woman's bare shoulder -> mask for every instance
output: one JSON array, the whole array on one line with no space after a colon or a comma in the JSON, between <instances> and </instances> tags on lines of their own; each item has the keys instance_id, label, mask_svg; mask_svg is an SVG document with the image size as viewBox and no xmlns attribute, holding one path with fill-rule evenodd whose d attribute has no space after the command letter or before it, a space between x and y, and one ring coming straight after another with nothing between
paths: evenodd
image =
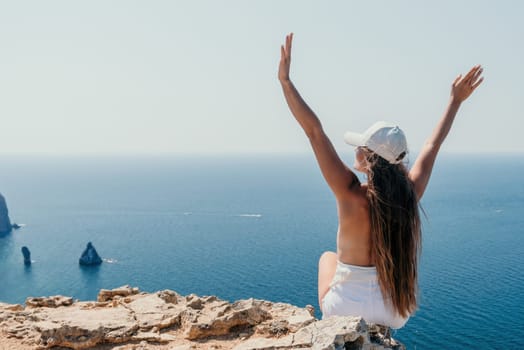
<instances>
[{"instance_id":1,"label":"woman's bare shoulder","mask_svg":"<svg viewBox=\"0 0 524 350\"><path fill-rule=\"evenodd\" d=\"M359 206L367 206L368 201L367 196L367 191L368 187L367 183L361 183L358 179L349 185L345 194L338 199L340 205L352 207Z\"/></svg>"}]
</instances>

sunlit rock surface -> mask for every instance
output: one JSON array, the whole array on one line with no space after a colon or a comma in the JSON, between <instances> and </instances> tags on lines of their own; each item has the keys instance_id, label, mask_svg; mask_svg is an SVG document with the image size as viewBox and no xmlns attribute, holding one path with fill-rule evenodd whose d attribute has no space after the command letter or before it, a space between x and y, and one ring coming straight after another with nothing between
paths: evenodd
<instances>
[{"instance_id":1,"label":"sunlit rock surface","mask_svg":"<svg viewBox=\"0 0 524 350\"><path fill-rule=\"evenodd\" d=\"M238 301L231 303L212 296L202 297L195 295L182 296L173 291L167 290L151 293L141 293L135 288L124 286L113 290L102 290L96 302L79 302L67 297L59 296L44 298L28 298L25 306L0 303L0 349L44 349L55 347L75 349L126 350L167 349L175 350L206 349L264 350L275 349L375 349L404 349L403 345L386 336L387 329L367 324L360 317L334 317L323 320L315 320L312 307L301 308L288 304L252 299Z\"/></svg>"}]
</instances>

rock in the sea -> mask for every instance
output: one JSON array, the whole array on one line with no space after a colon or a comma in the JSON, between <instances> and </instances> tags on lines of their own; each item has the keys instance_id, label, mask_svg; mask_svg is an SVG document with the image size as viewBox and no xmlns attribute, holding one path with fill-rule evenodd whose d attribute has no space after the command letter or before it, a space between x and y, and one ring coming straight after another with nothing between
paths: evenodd
<instances>
[{"instance_id":1,"label":"rock in the sea","mask_svg":"<svg viewBox=\"0 0 524 350\"><path fill-rule=\"evenodd\" d=\"M82 265L98 265L102 263L102 260L94 247L90 241L82 254L79 260L79 264Z\"/></svg>"},{"instance_id":2,"label":"rock in the sea","mask_svg":"<svg viewBox=\"0 0 524 350\"><path fill-rule=\"evenodd\" d=\"M401 350L405 347L390 337L387 328L367 323L360 317L333 317L323 320L316 320L308 308L301 308L288 304L251 299L230 303L213 296L201 297L194 295L182 296L173 291L167 290L154 293L141 293L135 288L124 286L111 291L101 291L99 296L104 302L82 302L59 296L44 298L27 298L25 307L0 303L0 350L5 341L10 341L13 349L35 349L46 349L54 347L65 347L75 349L110 348L119 350L192 349L229 349L240 350L299 349L334 350L338 349Z\"/></svg>"},{"instance_id":3,"label":"rock in the sea","mask_svg":"<svg viewBox=\"0 0 524 350\"><path fill-rule=\"evenodd\" d=\"M2 194L0 194L0 234L5 233L3 234L8 233L12 230L12 226L8 215L8 210L7 206L6 201Z\"/></svg>"},{"instance_id":4,"label":"rock in the sea","mask_svg":"<svg viewBox=\"0 0 524 350\"><path fill-rule=\"evenodd\" d=\"M31 258L29 249L25 246L24 245L21 249L24 259L24 264L27 265L31 265Z\"/></svg>"}]
</instances>

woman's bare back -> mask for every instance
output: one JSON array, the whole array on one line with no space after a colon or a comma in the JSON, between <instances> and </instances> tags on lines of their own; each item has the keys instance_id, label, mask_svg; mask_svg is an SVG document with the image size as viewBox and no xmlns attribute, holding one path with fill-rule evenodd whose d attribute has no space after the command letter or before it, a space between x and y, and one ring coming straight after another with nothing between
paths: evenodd
<instances>
[{"instance_id":1,"label":"woman's bare back","mask_svg":"<svg viewBox=\"0 0 524 350\"><path fill-rule=\"evenodd\" d=\"M374 266L372 255L369 204L366 196L367 188L367 184L356 183L348 191L347 196L342 196L337 199L337 208L339 221L339 225L337 235L337 256L339 261L348 264L362 266Z\"/></svg>"}]
</instances>

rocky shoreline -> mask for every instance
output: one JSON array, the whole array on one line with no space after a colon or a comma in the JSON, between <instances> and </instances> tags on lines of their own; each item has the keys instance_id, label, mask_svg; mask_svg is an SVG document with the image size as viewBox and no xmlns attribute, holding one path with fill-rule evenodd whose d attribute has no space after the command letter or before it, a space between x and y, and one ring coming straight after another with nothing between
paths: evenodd
<instances>
[{"instance_id":1,"label":"rocky shoreline","mask_svg":"<svg viewBox=\"0 0 524 350\"><path fill-rule=\"evenodd\" d=\"M202 297L195 295L182 296L170 289L153 293L142 293L136 288L124 286L113 290L101 290L96 301L75 301L69 297L60 296L36 298L27 298L26 305L0 303L0 349L75 349L126 350L166 349L175 350L206 349L262 350L267 349L404 349L403 345L388 336L389 329L376 325L368 324L360 317L334 317L324 320L316 320L313 307L300 308L289 304L252 299L229 302L221 300L214 296Z\"/></svg>"}]
</instances>

